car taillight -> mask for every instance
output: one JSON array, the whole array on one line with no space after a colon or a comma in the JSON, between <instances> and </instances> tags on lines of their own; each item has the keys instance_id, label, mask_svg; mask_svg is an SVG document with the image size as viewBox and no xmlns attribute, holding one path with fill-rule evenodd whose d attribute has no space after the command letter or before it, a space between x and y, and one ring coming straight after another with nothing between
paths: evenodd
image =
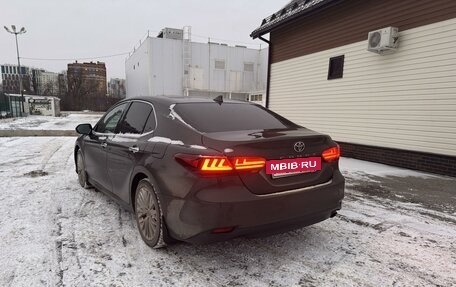
<instances>
[{"instance_id":1,"label":"car taillight","mask_svg":"<svg viewBox=\"0 0 456 287\"><path fill-rule=\"evenodd\" d=\"M192 155L184 154L175 155L176 160L182 164L189 166L196 170L206 174L219 173L224 173L236 171L246 171L255 172L261 170L264 166L266 162L264 158L258 157L238 157L214 156Z\"/></svg>"},{"instance_id":2,"label":"car taillight","mask_svg":"<svg viewBox=\"0 0 456 287\"><path fill-rule=\"evenodd\" d=\"M200 160L201 163L198 165L200 165L199 169L202 171L214 172L223 171L230 171L234 169L226 157L201 157Z\"/></svg>"},{"instance_id":3,"label":"car taillight","mask_svg":"<svg viewBox=\"0 0 456 287\"><path fill-rule=\"evenodd\" d=\"M340 148L338 144L336 147L334 147L324 150L322 154L323 159L328 162L334 161L339 159L340 157Z\"/></svg>"},{"instance_id":4,"label":"car taillight","mask_svg":"<svg viewBox=\"0 0 456 287\"><path fill-rule=\"evenodd\" d=\"M236 170L248 170L252 171L261 170L265 165L265 159L260 157L235 157L231 159L231 160Z\"/></svg>"}]
</instances>

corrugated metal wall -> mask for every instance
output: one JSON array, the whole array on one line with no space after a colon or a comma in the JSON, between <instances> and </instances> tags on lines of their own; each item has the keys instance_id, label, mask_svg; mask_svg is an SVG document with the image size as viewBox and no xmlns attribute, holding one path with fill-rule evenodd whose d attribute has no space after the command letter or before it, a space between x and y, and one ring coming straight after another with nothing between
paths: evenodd
<instances>
[{"instance_id":1,"label":"corrugated metal wall","mask_svg":"<svg viewBox=\"0 0 456 287\"><path fill-rule=\"evenodd\" d=\"M183 80L183 73L182 40L154 38L149 38L150 48L147 52L147 59L149 67L149 88L152 96L161 95L175 95L182 96L183 94L182 86Z\"/></svg>"},{"instance_id":2,"label":"corrugated metal wall","mask_svg":"<svg viewBox=\"0 0 456 287\"><path fill-rule=\"evenodd\" d=\"M147 96L151 94L151 91L149 81L151 81L149 62L149 57L148 52L150 49L150 39L146 39L134 53L127 59L125 63L126 81L126 93L127 97Z\"/></svg>"},{"instance_id":3,"label":"corrugated metal wall","mask_svg":"<svg viewBox=\"0 0 456 287\"><path fill-rule=\"evenodd\" d=\"M196 90L238 93L248 93L260 90L265 90L266 86L267 56L267 49L258 50L239 47L226 46L217 44L198 43L192 42L192 65L191 69L190 86L190 90ZM244 71L244 63L253 63L253 71ZM216 62L223 66L216 67Z\"/></svg>"},{"instance_id":4,"label":"corrugated metal wall","mask_svg":"<svg viewBox=\"0 0 456 287\"><path fill-rule=\"evenodd\" d=\"M191 42L192 53L191 64L189 75L188 86L183 86L183 54L182 40L155 38L147 38L140 46L126 61L127 97L151 95L185 95L184 90L193 91L200 91L209 95L213 92L230 94L237 93L249 94L255 92L264 92L266 88L267 62L268 49L264 48L260 50L214 44ZM245 64L250 64L249 69L245 71ZM220 66L215 66L217 61Z\"/></svg>"},{"instance_id":5,"label":"corrugated metal wall","mask_svg":"<svg viewBox=\"0 0 456 287\"><path fill-rule=\"evenodd\" d=\"M353 143L451 155L456 157L456 18L400 32L400 48L395 54L382 56L366 51L367 40L275 63L271 67L270 98L270 108L275 111L306 127L330 134L336 140ZM327 80L329 58L345 54L345 63L343 79Z\"/></svg>"}]
</instances>

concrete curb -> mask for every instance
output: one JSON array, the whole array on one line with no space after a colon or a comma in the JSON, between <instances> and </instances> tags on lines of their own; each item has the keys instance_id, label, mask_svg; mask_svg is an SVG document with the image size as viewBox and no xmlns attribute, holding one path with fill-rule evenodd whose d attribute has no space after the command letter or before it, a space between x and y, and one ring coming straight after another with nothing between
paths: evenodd
<instances>
[{"instance_id":1,"label":"concrete curb","mask_svg":"<svg viewBox=\"0 0 456 287\"><path fill-rule=\"evenodd\" d=\"M41 136L45 137L46 136L56 137L61 136L74 136L74 137L78 136L78 135L75 130L31 130L17 129L15 130L0 130L0 137L32 137Z\"/></svg>"}]
</instances>

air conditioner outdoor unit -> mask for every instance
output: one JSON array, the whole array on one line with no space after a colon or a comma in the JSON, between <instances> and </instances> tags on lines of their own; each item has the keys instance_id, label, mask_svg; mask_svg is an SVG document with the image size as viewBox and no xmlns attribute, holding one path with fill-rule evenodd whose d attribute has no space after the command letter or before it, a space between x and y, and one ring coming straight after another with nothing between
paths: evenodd
<instances>
[{"instance_id":1,"label":"air conditioner outdoor unit","mask_svg":"<svg viewBox=\"0 0 456 287\"><path fill-rule=\"evenodd\" d=\"M369 32L368 37L368 51L374 52L380 54L389 54L394 52L398 47L398 38L399 40L398 32L398 28L394 27L387 27L385 28Z\"/></svg>"}]
</instances>

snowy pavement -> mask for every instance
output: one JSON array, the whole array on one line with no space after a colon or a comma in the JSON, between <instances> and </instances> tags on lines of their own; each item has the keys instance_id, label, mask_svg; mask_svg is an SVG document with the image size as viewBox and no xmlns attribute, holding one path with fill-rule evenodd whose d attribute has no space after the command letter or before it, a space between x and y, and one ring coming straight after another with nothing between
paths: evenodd
<instances>
[{"instance_id":1,"label":"snowy pavement","mask_svg":"<svg viewBox=\"0 0 456 287\"><path fill-rule=\"evenodd\" d=\"M28 117L18 118L0 119L0 130L14 130L18 129L25 130L74 130L77 125L83 123L89 123L95 125L100 118L104 114L100 113L96 113L91 112L87 113L69 113L71 114L62 113L62 117L41 116L37 116L33 115Z\"/></svg>"},{"instance_id":2,"label":"snowy pavement","mask_svg":"<svg viewBox=\"0 0 456 287\"><path fill-rule=\"evenodd\" d=\"M2 261L0 272L0 286L317 286L456 286L456 179L430 175L349 159L341 159L341 168L347 179L346 197L340 215L315 225L287 233L264 238L250 239L241 238L225 242L206 245L192 245L180 243L158 250L151 249L142 242L132 215L101 193L81 188L78 183L73 161L73 137L57 137L25 138L0 138L0 257Z\"/></svg>"}]
</instances>

